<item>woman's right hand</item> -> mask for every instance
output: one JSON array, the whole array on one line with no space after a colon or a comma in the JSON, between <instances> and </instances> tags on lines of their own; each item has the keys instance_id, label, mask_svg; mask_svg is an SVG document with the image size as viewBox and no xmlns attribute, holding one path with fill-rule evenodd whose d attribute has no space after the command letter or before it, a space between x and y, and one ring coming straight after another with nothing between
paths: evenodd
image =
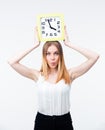
<instances>
[{"instance_id":1,"label":"woman's right hand","mask_svg":"<svg viewBox=\"0 0 105 130\"><path fill-rule=\"evenodd\" d=\"M38 47L40 44L39 36L38 31L37 25L35 28L35 47Z\"/></svg>"}]
</instances>

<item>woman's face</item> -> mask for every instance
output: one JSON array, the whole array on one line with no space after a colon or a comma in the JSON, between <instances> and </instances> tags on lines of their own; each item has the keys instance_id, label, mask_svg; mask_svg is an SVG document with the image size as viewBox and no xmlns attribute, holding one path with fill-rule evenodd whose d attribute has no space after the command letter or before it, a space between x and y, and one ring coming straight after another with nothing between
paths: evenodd
<instances>
[{"instance_id":1,"label":"woman's face","mask_svg":"<svg viewBox=\"0 0 105 130\"><path fill-rule=\"evenodd\" d=\"M56 69L58 65L59 61L59 53L57 47L53 45L52 45L50 46L49 46L46 53L46 57L47 63L51 70L52 69Z\"/></svg>"}]
</instances>

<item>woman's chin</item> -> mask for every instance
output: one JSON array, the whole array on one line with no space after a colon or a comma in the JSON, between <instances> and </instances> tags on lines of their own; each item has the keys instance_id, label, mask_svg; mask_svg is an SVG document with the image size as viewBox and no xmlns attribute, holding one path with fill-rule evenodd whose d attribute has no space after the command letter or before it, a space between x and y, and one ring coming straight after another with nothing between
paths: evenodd
<instances>
[{"instance_id":1,"label":"woman's chin","mask_svg":"<svg viewBox=\"0 0 105 130\"><path fill-rule=\"evenodd\" d=\"M54 65L50 65L50 67L49 65L50 69L56 69L58 67Z\"/></svg>"}]
</instances>

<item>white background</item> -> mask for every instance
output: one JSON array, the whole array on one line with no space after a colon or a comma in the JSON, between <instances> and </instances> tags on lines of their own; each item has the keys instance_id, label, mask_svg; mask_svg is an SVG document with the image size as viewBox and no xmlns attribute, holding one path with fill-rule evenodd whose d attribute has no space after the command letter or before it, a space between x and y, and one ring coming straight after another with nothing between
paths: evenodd
<instances>
[{"instance_id":1,"label":"white background","mask_svg":"<svg viewBox=\"0 0 105 130\"><path fill-rule=\"evenodd\" d=\"M36 16L41 13L63 13L65 17L65 23L72 43L88 48L97 52L100 54L100 58L93 68L86 73L86 74L74 81L72 85L71 92L71 112L74 128L76 130L105 130L105 79L104 81L105 74L104 70L105 62L105 51L104 47L105 41L105 0L69 0L71 1L63 0L5 0L1 0L0 5L0 130L33 130L34 125L34 121L37 108L35 88L35 83L28 79L23 77L17 73L8 65L7 60L11 57L19 52L24 50L34 45L34 28L36 25ZM74 66L79 64L84 61L84 57L79 54L73 50L69 49L63 45L64 51L65 61L68 67ZM23 60L23 64L33 68L40 69L41 61L41 46L31 53Z\"/></svg>"}]
</instances>

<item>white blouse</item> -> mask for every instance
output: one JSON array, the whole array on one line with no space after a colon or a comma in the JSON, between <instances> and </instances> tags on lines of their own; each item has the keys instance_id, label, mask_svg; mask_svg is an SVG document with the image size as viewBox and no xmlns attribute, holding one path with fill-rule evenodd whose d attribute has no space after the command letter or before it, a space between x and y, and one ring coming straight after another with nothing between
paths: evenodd
<instances>
[{"instance_id":1,"label":"white blouse","mask_svg":"<svg viewBox=\"0 0 105 130\"><path fill-rule=\"evenodd\" d=\"M43 114L48 115L62 115L68 113L70 110L70 97L69 99L70 93L70 86L69 84L65 84L65 81L63 80L61 80L57 83L55 84L47 82L49 81L44 80L44 77L42 76L40 76L37 82L37 90L36 88L37 92L38 106L38 111Z\"/></svg>"}]
</instances>

